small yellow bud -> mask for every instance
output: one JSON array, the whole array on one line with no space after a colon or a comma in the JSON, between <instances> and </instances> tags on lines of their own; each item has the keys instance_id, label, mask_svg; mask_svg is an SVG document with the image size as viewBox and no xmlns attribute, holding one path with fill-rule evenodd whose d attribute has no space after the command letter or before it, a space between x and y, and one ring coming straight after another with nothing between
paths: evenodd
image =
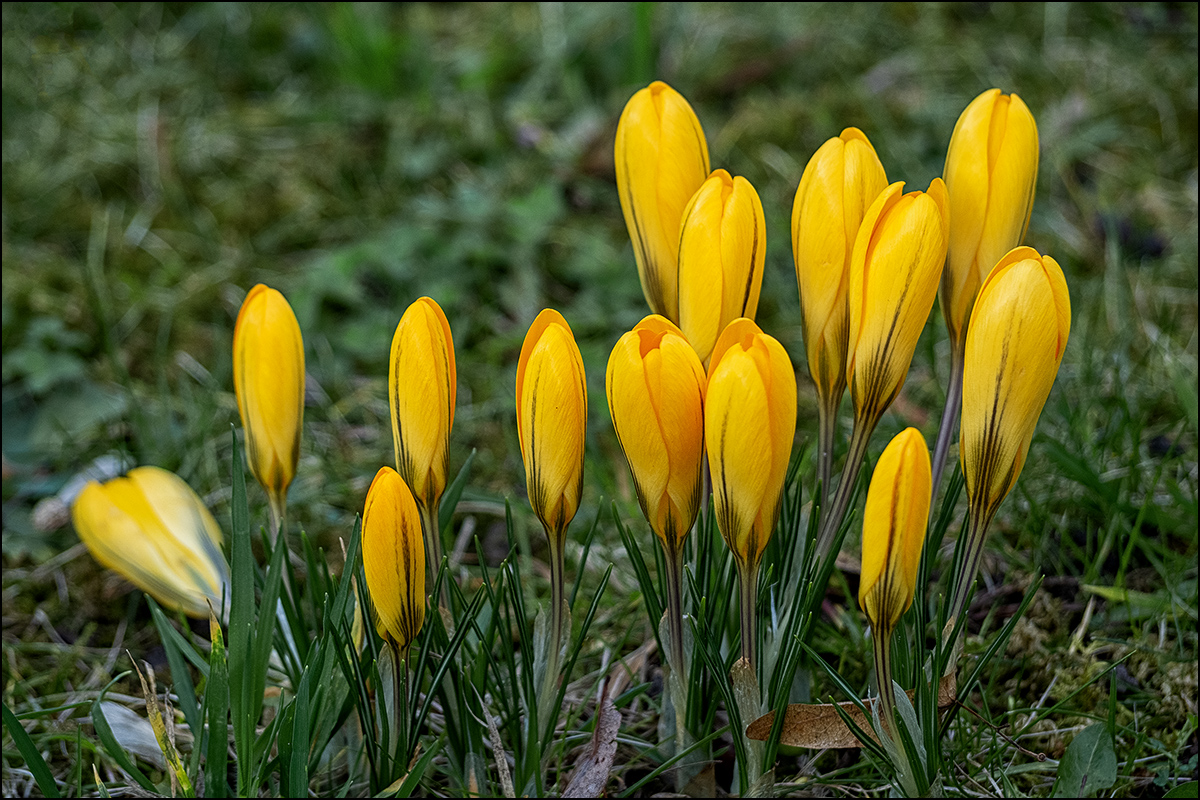
<instances>
[{"instance_id":1,"label":"small yellow bud","mask_svg":"<svg viewBox=\"0 0 1200 800\"><path fill-rule=\"evenodd\" d=\"M702 494L701 468L704 450L704 400L706 377L696 353L676 325L658 315L647 316L617 342L609 359L606 383L609 409L617 435L630 467L639 503L653 530L669 553L677 552L697 516Z\"/></svg>"},{"instance_id":2,"label":"small yellow bud","mask_svg":"<svg viewBox=\"0 0 1200 800\"><path fill-rule=\"evenodd\" d=\"M684 209L693 195L709 175L709 157L704 133L694 111L682 95L660 80L635 93L626 106L619 121L615 142L616 177L622 209L633 247L643 291L652 312L678 323L679 311L677 266L680 226Z\"/></svg>"},{"instance_id":3,"label":"small yellow bud","mask_svg":"<svg viewBox=\"0 0 1200 800\"><path fill-rule=\"evenodd\" d=\"M931 463L928 449L919 431L910 426L891 441L878 460L869 487L864 514L862 540L862 561L859 602L873 627L889 632L912 603L916 584L931 499Z\"/></svg>"},{"instance_id":4,"label":"small yellow bud","mask_svg":"<svg viewBox=\"0 0 1200 800\"><path fill-rule=\"evenodd\" d=\"M679 326L703 363L707 362L718 337L728 324L739 317L754 319L761 289L766 246L765 220L759 195L744 177L732 177L724 169L717 169L698 189L683 213L679 245Z\"/></svg>"},{"instance_id":5,"label":"small yellow bud","mask_svg":"<svg viewBox=\"0 0 1200 800\"><path fill-rule=\"evenodd\" d=\"M426 608L425 583L425 557L420 518L412 493L397 472L386 466L378 471L367 494L362 523L362 556L368 592L375 615L376 630L382 638L396 646L402 654L422 629Z\"/></svg>"},{"instance_id":6,"label":"small yellow bud","mask_svg":"<svg viewBox=\"0 0 1200 800\"><path fill-rule=\"evenodd\" d=\"M209 615L209 601L214 609L220 609L228 581L228 569L221 551L222 533L213 517L193 490L177 475L157 467L146 466L133 469L125 476L103 483L89 482L73 502L72 517L77 533L99 563L115 571L171 609L202 619Z\"/></svg>"}]
</instances>

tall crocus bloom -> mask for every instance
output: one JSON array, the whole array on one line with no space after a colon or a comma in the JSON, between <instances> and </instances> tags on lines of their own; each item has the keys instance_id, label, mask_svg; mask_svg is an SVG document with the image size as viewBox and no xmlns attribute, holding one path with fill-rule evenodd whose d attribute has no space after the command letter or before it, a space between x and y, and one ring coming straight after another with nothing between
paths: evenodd
<instances>
[{"instance_id":1,"label":"tall crocus bloom","mask_svg":"<svg viewBox=\"0 0 1200 800\"><path fill-rule=\"evenodd\" d=\"M425 584L425 557L420 518L414 497L405 482L395 470L385 466L378 471L368 491L362 521L362 556L367 588L373 609L377 633L396 648L399 659L403 660L408 647L423 627L426 607Z\"/></svg>"},{"instance_id":2,"label":"tall crocus bloom","mask_svg":"<svg viewBox=\"0 0 1200 800\"><path fill-rule=\"evenodd\" d=\"M931 466L929 452L920 432L911 426L893 438L878 460L869 486L864 515L862 541L862 568L858 600L871 623L877 681L881 703L881 717L889 731L895 733L895 698L890 661L890 646L894 628L913 601L931 500Z\"/></svg>"},{"instance_id":3,"label":"tall crocus bloom","mask_svg":"<svg viewBox=\"0 0 1200 800\"><path fill-rule=\"evenodd\" d=\"M1021 244L1028 226L1035 193L1039 159L1039 142L1036 123L1029 109L1017 95L1003 95L999 89L990 89L973 100L959 117L950 140L944 172L950 202L950 231L947 261L940 288L941 307L950 337L952 358L951 375L943 421L934 457L934 487L938 485L959 411L962 388L963 355L968 323L981 285L993 267L1007 252Z\"/></svg>"},{"instance_id":4,"label":"tall crocus bloom","mask_svg":"<svg viewBox=\"0 0 1200 800\"><path fill-rule=\"evenodd\" d=\"M849 322L847 377L856 417L843 476L823 521L818 541L818 555L827 555L843 518L872 431L905 382L915 347L933 304L945 257L949 215L946 188L940 179L935 178L927 191L903 193L903 181L891 184L878 196L867 211L856 237L848 290Z\"/></svg>"},{"instance_id":5,"label":"tall crocus bloom","mask_svg":"<svg viewBox=\"0 0 1200 800\"><path fill-rule=\"evenodd\" d=\"M550 548L551 597L550 629L541 697L544 702L557 682L560 647L566 621L563 553L568 525L577 511L581 498L587 411L586 380L581 356L569 325L558 311L546 308L536 318L526 335L519 360L516 381L516 402L519 439L526 473L528 498L548 537Z\"/></svg>"},{"instance_id":6,"label":"tall crocus bloom","mask_svg":"<svg viewBox=\"0 0 1200 800\"><path fill-rule=\"evenodd\" d=\"M766 241L765 220L759 195L744 177L731 177L727 171L719 168L701 185L684 211L679 244L679 326L703 363L707 363L718 337L728 324L739 317L755 318L762 281Z\"/></svg>"},{"instance_id":7,"label":"tall crocus bloom","mask_svg":"<svg viewBox=\"0 0 1200 800\"><path fill-rule=\"evenodd\" d=\"M709 156L704 132L695 113L684 97L660 80L635 93L626 105L619 122L615 142L615 166L620 202L633 247L643 291L652 312L679 322L677 265L680 225L684 209L693 195L709 175Z\"/></svg>"},{"instance_id":8,"label":"tall crocus bloom","mask_svg":"<svg viewBox=\"0 0 1200 800\"><path fill-rule=\"evenodd\" d=\"M456 393L456 368L452 335L443 311L433 299L422 297L410 305L398 324L392 341L389 376L389 401L397 470L411 490L418 507L431 576L436 575L442 560L439 524L439 503L447 482L450 432L453 424Z\"/></svg>"},{"instance_id":9,"label":"tall crocus bloom","mask_svg":"<svg viewBox=\"0 0 1200 800\"><path fill-rule=\"evenodd\" d=\"M948 619L954 620L963 610L978 567L989 523L1023 468L1037 421L1056 377L1069 335L1071 318L1070 301L1063 271L1054 259L1028 247L1019 247L1006 254L995 266L980 289L969 323L965 352L961 456L969 507L968 540Z\"/></svg>"},{"instance_id":10,"label":"tall crocus bloom","mask_svg":"<svg viewBox=\"0 0 1200 800\"><path fill-rule=\"evenodd\" d=\"M209 616L209 604L220 613L229 580L227 565L221 551L223 537L218 524L195 492L177 475L157 467L145 466L102 484L92 481L87 484L72 504L72 517L77 533L99 563L119 574L166 606L200 619Z\"/></svg>"},{"instance_id":11,"label":"tall crocus bloom","mask_svg":"<svg viewBox=\"0 0 1200 800\"><path fill-rule=\"evenodd\" d=\"M791 224L793 254L803 318L807 363L818 395L819 423L819 470L823 506L829 490L833 444L836 433L836 413L846 386L846 369L849 328L848 289L852 255L859 227L869 206L887 186L886 173L871 143L859 129L851 127L822 145L806 166L794 199Z\"/></svg>"},{"instance_id":12,"label":"tall crocus bloom","mask_svg":"<svg viewBox=\"0 0 1200 800\"><path fill-rule=\"evenodd\" d=\"M245 434L246 457L251 472L267 493L272 515L273 531L277 531L284 515L287 490L295 475L298 461L304 408L305 368L303 343L299 326L291 307L280 292L258 283L248 294L237 317L234 335L233 350L235 391Z\"/></svg>"},{"instance_id":13,"label":"tall crocus bloom","mask_svg":"<svg viewBox=\"0 0 1200 800\"><path fill-rule=\"evenodd\" d=\"M783 488L795 431L797 392L794 372L788 354L777 340L763 333L752 320L742 318L731 322L718 340L711 357L705 407L705 438L710 464L717 523L738 567L741 586L742 656L753 665L757 648L755 608L758 568L761 556L774 530L780 512Z\"/></svg>"},{"instance_id":14,"label":"tall crocus bloom","mask_svg":"<svg viewBox=\"0 0 1200 800\"><path fill-rule=\"evenodd\" d=\"M683 664L682 606L681 595L682 544L698 513L702 492L702 465L704 450L704 403L706 376L695 351L677 327L660 315L647 316L617 342L608 361L606 384L610 414L620 443L629 464L641 508L662 545L668 572L668 620L675 663Z\"/></svg>"}]
</instances>

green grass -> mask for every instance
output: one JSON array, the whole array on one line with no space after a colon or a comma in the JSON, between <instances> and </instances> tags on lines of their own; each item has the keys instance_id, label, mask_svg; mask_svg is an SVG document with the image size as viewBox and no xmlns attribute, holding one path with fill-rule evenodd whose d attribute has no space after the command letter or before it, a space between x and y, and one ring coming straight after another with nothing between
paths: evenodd
<instances>
[{"instance_id":1,"label":"green grass","mask_svg":"<svg viewBox=\"0 0 1200 800\"><path fill-rule=\"evenodd\" d=\"M392 460L385 387L389 339L404 307L423 294L443 305L455 337L460 388L450 468L477 454L454 531L468 523L493 568L508 553L503 502L510 498L531 596L546 597L544 537L525 504L513 398L517 355L528 324L543 306L557 307L575 330L589 378L589 436L585 494L566 557L573 578L590 520L613 499L645 550L650 544L607 413L602 376L612 344L646 312L617 198L611 148L618 114L632 92L659 76L692 101L708 137L712 162L752 180L767 214L767 262L757 322L791 353L800 381L797 449L816 440L816 400L806 373L788 229L792 198L807 159L824 140L853 124L869 134L890 177L923 189L940 171L955 117L976 94L995 85L1021 95L1039 122L1042 168L1027 242L1064 266L1075 311L1070 342L1021 479L993 526L967 652L981 653L1040 573L1047 580L967 705L1027 748L1057 758L1085 722L1104 720L1116 741L1117 795L1155 794L1196 773L1197 630L1197 10L1191 5L710 6L545 4L512 6L5 6L3 10L3 702L18 715L92 699L135 658L169 671L147 603L80 548L67 520L49 526L44 501L101 454L175 470L205 497L224 526L231 517L232 325L245 291L261 280L285 292L305 333L310 380L300 470L290 495L290 525L333 554L350 534L375 469ZM592 676L652 636L639 586L614 525L605 519L590 549L576 616L614 564L575 677ZM1056 772L1019 753L970 712L958 712L953 747L957 792L1048 794ZM101 752L84 705L25 722L63 792L95 793L91 763L112 786L122 780ZM901 399L884 418L870 454L908 424L934 440L950 356L938 313L925 331ZM831 583L832 616L816 618L809 641L857 689L867 686L870 661L852 573ZM634 785L651 768L638 741L657 742L657 655L633 681L648 686L621 704L624 720L611 791ZM883 789L869 761L808 752L783 756L776 777L806 789L820 775L835 792ZM3 794L29 791L28 766L5 733ZM462 577L479 580L474 542L466 540ZM111 692L139 697L136 678L128 675ZM717 781L734 789L728 757L717 764ZM250 486L252 512L260 516L266 499ZM813 695L833 689L814 677Z\"/></svg>"}]
</instances>

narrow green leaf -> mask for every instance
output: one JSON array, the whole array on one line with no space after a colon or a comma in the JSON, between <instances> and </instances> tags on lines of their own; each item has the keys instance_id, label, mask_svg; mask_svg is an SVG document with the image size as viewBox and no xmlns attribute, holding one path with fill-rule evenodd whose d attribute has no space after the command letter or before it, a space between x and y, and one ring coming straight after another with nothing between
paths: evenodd
<instances>
[{"instance_id":1,"label":"narrow green leaf","mask_svg":"<svg viewBox=\"0 0 1200 800\"><path fill-rule=\"evenodd\" d=\"M473 449L456 476L447 487L443 494L439 509L438 520L439 530L443 532L448 528L469 476L470 470L476 457L476 450Z\"/></svg>"},{"instance_id":2,"label":"narrow green leaf","mask_svg":"<svg viewBox=\"0 0 1200 800\"><path fill-rule=\"evenodd\" d=\"M198 658L198 654L192 646L184 640L166 618L153 598L147 594L146 598L151 610L153 621L159 633L168 662L174 691L179 700L179 706L190 729L195 732L201 730L201 721L199 708L190 672L185 662L185 658L190 659L185 653ZM171 636L168 630L175 635Z\"/></svg>"},{"instance_id":3,"label":"narrow green leaf","mask_svg":"<svg viewBox=\"0 0 1200 800\"><path fill-rule=\"evenodd\" d=\"M212 646L210 656L209 676L204 695L208 726L207 757L205 768L205 794L210 797L222 798L227 796L228 740L228 714L230 703L229 674L225 647L219 620L214 616L210 616L210 638Z\"/></svg>"},{"instance_id":4,"label":"narrow green leaf","mask_svg":"<svg viewBox=\"0 0 1200 800\"><path fill-rule=\"evenodd\" d=\"M149 779L134 763L129 755L117 740L102 710L102 701L107 690L103 690L93 703L91 711L91 715L96 733L104 749L118 764L123 770L135 780L142 789L153 792L157 792L157 788Z\"/></svg>"},{"instance_id":5,"label":"narrow green leaf","mask_svg":"<svg viewBox=\"0 0 1200 800\"><path fill-rule=\"evenodd\" d=\"M47 764L31 738L6 704L2 704L3 725L9 732L28 768L43 795L52 798L59 798L61 794Z\"/></svg>"}]
</instances>

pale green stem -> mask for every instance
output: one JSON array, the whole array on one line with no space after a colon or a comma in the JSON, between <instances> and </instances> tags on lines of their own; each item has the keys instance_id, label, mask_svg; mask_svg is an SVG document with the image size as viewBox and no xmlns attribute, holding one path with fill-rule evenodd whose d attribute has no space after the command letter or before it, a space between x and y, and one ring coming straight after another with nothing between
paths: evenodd
<instances>
[{"instance_id":1,"label":"pale green stem","mask_svg":"<svg viewBox=\"0 0 1200 800\"><path fill-rule=\"evenodd\" d=\"M832 466L837 427L837 414L838 402L822 401L819 406L818 449L818 477L821 485L820 504L823 516L827 511L832 471Z\"/></svg>"},{"instance_id":2,"label":"pale green stem","mask_svg":"<svg viewBox=\"0 0 1200 800\"><path fill-rule=\"evenodd\" d=\"M739 580L741 591L740 615L741 615L742 656L754 671L757 664L757 617L756 613L758 573L758 564L747 562L744 566L739 563Z\"/></svg>"},{"instance_id":3,"label":"pale green stem","mask_svg":"<svg viewBox=\"0 0 1200 800\"><path fill-rule=\"evenodd\" d=\"M953 352L949 386L947 390L947 396L933 458L932 467L932 500L930 510L931 519L937 508L936 501L950 446L957 430L962 398L962 382L964 362L964 349L958 346Z\"/></svg>"},{"instance_id":4,"label":"pale green stem","mask_svg":"<svg viewBox=\"0 0 1200 800\"><path fill-rule=\"evenodd\" d=\"M423 504L419 504L419 509L428 570L427 574L428 586L432 588L442 564L443 556L439 518L439 511L440 501L435 500L427 507ZM448 599L449 595L447 586L443 583L438 600L440 606L445 609L449 609Z\"/></svg>"},{"instance_id":5,"label":"pale green stem","mask_svg":"<svg viewBox=\"0 0 1200 800\"><path fill-rule=\"evenodd\" d=\"M547 652L545 662L545 671L540 695L539 710L553 713L548 704L557 688L560 656L565 623L564 615L565 599L565 573L564 558L565 530L560 533L554 533L547 529L550 551L551 599L550 623L546 637ZM546 720L539 718L539 724L544 728Z\"/></svg>"},{"instance_id":6,"label":"pale green stem","mask_svg":"<svg viewBox=\"0 0 1200 800\"><path fill-rule=\"evenodd\" d=\"M868 418L856 416L848 453L839 485L827 512L823 512L821 526L816 545L817 564L822 563L828 554L836 534L846 513L857 479L858 474L866 454L868 442L879 420L879 415Z\"/></svg>"},{"instance_id":7,"label":"pale green stem","mask_svg":"<svg viewBox=\"0 0 1200 800\"><path fill-rule=\"evenodd\" d=\"M664 551L667 573L668 623L672 661L679 667L681 681L686 681L687 668L684 662L683 628L682 617L682 552L677 546L664 547Z\"/></svg>"},{"instance_id":8,"label":"pale green stem","mask_svg":"<svg viewBox=\"0 0 1200 800\"><path fill-rule=\"evenodd\" d=\"M899 730L896 715L896 699L892 677L890 648L893 628L880 626L873 629L873 644L875 667L879 693L880 711L880 718L885 730L880 733L890 737L895 746L895 751L901 763L895 765L905 778L911 776L911 769Z\"/></svg>"},{"instance_id":9,"label":"pale green stem","mask_svg":"<svg viewBox=\"0 0 1200 800\"><path fill-rule=\"evenodd\" d=\"M948 625L953 626L960 615L965 611L967 602L979 568L986 540L987 530L994 512L975 513L975 509L971 509L969 527L966 534L967 540L959 573L955 577L954 591L947 615Z\"/></svg>"}]
</instances>

